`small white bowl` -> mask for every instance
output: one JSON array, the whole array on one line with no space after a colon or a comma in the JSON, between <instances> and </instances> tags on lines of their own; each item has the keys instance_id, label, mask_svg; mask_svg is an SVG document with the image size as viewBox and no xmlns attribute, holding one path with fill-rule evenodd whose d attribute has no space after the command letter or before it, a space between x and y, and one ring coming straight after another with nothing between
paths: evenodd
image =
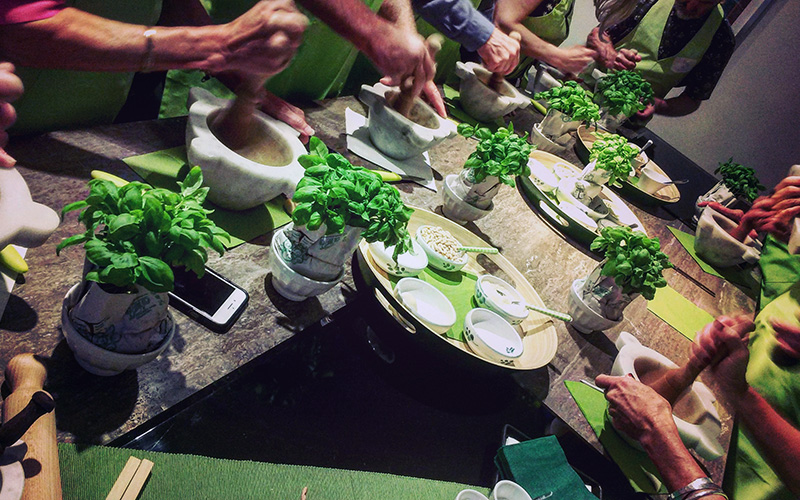
<instances>
[{"instance_id":1,"label":"small white bowl","mask_svg":"<svg viewBox=\"0 0 800 500\"><path fill-rule=\"evenodd\" d=\"M557 188L559 179L552 171L539 161L533 158L529 158L528 162L528 166L531 172L530 179L540 190L547 193L552 192Z\"/></svg>"},{"instance_id":2,"label":"small white bowl","mask_svg":"<svg viewBox=\"0 0 800 500\"><path fill-rule=\"evenodd\" d=\"M491 500L531 500L530 496L524 488L515 482L507 480L500 480L495 486L491 494Z\"/></svg>"},{"instance_id":3,"label":"small white bowl","mask_svg":"<svg viewBox=\"0 0 800 500\"><path fill-rule=\"evenodd\" d=\"M452 304L443 293L430 284L416 278L407 277L399 280L395 286L394 295L419 320L438 334L444 334L456 323L456 313Z\"/></svg>"},{"instance_id":4,"label":"small white bowl","mask_svg":"<svg viewBox=\"0 0 800 500\"><path fill-rule=\"evenodd\" d=\"M449 219L459 224L465 224L468 222L477 220L489 214L494 207L493 200L487 209L482 209L474 206L468 203L458 196L452 186L458 179L458 174L451 174L446 176L443 186L443 202L442 213Z\"/></svg>"},{"instance_id":5,"label":"small white bowl","mask_svg":"<svg viewBox=\"0 0 800 500\"><path fill-rule=\"evenodd\" d=\"M460 260L451 260L433 249L425 240L421 235L420 229L433 226L420 226L417 230L416 235L416 239L426 254L430 265L439 270L451 272L458 271L464 267L468 261L468 257L465 252L462 255Z\"/></svg>"},{"instance_id":6,"label":"small white bowl","mask_svg":"<svg viewBox=\"0 0 800 500\"><path fill-rule=\"evenodd\" d=\"M479 492L473 489L464 489L456 496L455 500L489 500L486 496Z\"/></svg>"},{"instance_id":7,"label":"small white bowl","mask_svg":"<svg viewBox=\"0 0 800 500\"><path fill-rule=\"evenodd\" d=\"M490 310L476 307L468 312L464 321L464 334L468 345L475 354L503 364L510 365L523 354L523 345L522 340L514 327L496 313Z\"/></svg>"},{"instance_id":8,"label":"small white bowl","mask_svg":"<svg viewBox=\"0 0 800 500\"><path fill-rule=\"evenodd\" d=\"M302 301L310 297L319 295L334 287L344 276L344 268L339 276L334 281L320 281L309 278L293 270L283 259L279 253L279 246L286 243L287 239L284 232L285 228L281 228L274 235L271 243L270 264L272 272L272 283L276 291L285 298L292 301Z\"/></svg>"},{"instance_id":9,"label":"small white bowl","mask_svg":"<svg viewBox=\"0 0 800 500\"><path fill-rule=\"evenodd\" d=\"M570 323L575 329L582 333L587 334L597 331L603 331L619 324L621 320L615 321L607 319L590 308L582 299L579 292L585 280L579 279L573 282L570 288L569 298L568 302L569 306L569 313L574 320Z\"/></svg>"},{"instance_id":10,"label":"small white bowl","mask_svg":"<svg viewBox=\"0 0 800 500\"><path fill-rule=\"evenodd\" d=\"M666 184L672 180L669 177L658 172L655 169L645 166L641 171L637 187L641 190L649 194L654 194L669 184Z\"/></svg>"},{"instance_id":11,"label":"small white bowl","mask_svg":"<svg viewBox=\"0 0 800 500\"><path fill-rule=\"evenodd\" d=\"M411 249L399 255L396 262L393 257L395 245L387 247L381 242L377 242L369 243L369 252L373 259L380 268L390 274L401 277L411 277L419 275L428 265L428 259L425 252L416 240L411 239L412 245Z\"/></svg>"},{"instance_id":12,"label":"small white bowl","mask_svg":"<svg viewBox=\"0 0 800 500\"><path fill-rule=\"evenodd\" d=\"M504 280L491 275L483 275L478 278L475 287L475 298L478 306L495 312L512 325L518 325L528 317L528 310L525 306L526 302L516 289Z\"/></svg>"}]
</instances>

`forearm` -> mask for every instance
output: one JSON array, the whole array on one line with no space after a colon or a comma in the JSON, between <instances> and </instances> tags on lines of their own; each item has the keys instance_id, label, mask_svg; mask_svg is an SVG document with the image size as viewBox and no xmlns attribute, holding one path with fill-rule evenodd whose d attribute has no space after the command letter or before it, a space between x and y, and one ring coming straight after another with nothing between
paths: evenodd
<instances>
[{"instance_id":1,"label":"forearm","mask_svg":"<svg viewBox=\"0 0 800 500\"><path fill-rule=\"evenodd\" d=\"M414 13L411 4L409 0L384 0L381 4L378 13L380 17L404 29L416 32L416 26L414 18Z\"/></svg>"},{"instance_id":2,"label":"forearm","mask_svg":"<svg viewBox=\"0 0 800 500\"><path fill-rule=\"evenodd\" d=\"M380 39L380 32L388 28L390 23L379 17L362 2L358 0L298 0L300 4L315 16L320 19L338 34L352 43L361 51L366 51L376 39Z\"/></svg>"},{"instance_id":3,"label":"forearm","mask_svg":"<svg viewBox=\"0 0 800 500\"><path fill-rule=\"evenodd\" d=\"M705 473L685 447L676 431L670 433L652 432L641 443L648 455L656 466L668 490L674 491L685 486L697 478L706 477ZM718 497L709 497L709 500L715 499Z\"/></svg>"},{"instance_id":4,"label":"forearm","mask_svg":"<svg viewBox=\"0 0 800 500\"><path fill-rule=\"evenodd\" d=\"M660 99L656 99L655 113L666 116L684 116L692 113L700 107L701 101L691 99L683 93L676 97L664 100Z\"/></svg>"}]
</instances>

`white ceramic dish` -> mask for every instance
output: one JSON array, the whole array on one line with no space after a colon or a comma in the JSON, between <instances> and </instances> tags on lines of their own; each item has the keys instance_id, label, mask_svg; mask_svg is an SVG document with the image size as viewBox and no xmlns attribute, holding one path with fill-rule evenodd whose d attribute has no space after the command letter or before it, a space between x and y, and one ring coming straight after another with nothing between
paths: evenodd
<instances>
[{"instance_id":1,"label":"white ceramic dish","mask_svg":"<svg viewBox=\"0 0 800 500\"><path fill-rule=\"evenodd\" d=\"M395 246L386 247L382 242L377 242L369 243L369 252L376 264L382 269L390 274L401 277L411 277L419 275L428 265L428 259L426 253L415 239L412 239L412 248L398 256L396 262L393 257Z\"/></svg>"},{"instance_id":2,"label":"white ceramic dish","mask_svg":"<svg viewBox=\"0 0 800 500\"><path fill-rule=\"evenodd\" d=\"M470 348L478 355L508 365L512 364L523 354L523 343L516 329L498 314L490 310L476 307L468 312L464 321L464 335Z\"/></svg>"},{"instance_id":3,"label":"white ceramic dish","mask_svg":"<svg viewBox=\"0 0 800 500\"><path fill-rule=\"evenodd\" d=\"M456 313L452 304L443 293L430 284L416 278L407 277L399 280L395 286L394 295L414 316L438 334L444 334L456 323Z\"/></svg>"},{"instance_id":4,"label":"white ceramic dish","mask_svg":"<svg viewBox=\"0 0 800 500\"><path fill-rule=\"evenodd\" d=\"M613 321L606 318L592 310L582 299L580 295L580 290L585 280L579 279L573 282L570 288L568 303L569 305L569 314L574 318L570 324L577 330L582 333L587 334L597 331L602 331L614 327L622 321Z\"/></svg>"},{"instance_id":5,"label":"white ceramic dish","mask_svg":"<svg viewBox=\"0 0 800 500\"><path fill-rule=\"evenodd\" d=\"M666 187L671 180L669 177L658 172L654 169L646 165L641 171L637 185L639 189L649 194L654 194L663 188Z\"/></svg>"},{"instance_id":6,"label":"white ceramic dish","mask_svg":"<svg viewBox=\"0 0 800 500\"><path fill-rule=\"evenodd\" d=\"M554 172L549 169L536 159L529 158L528 162L528 166L531 172L530 177L531 181L542 191L547 193L552 192L557 188L559 179Z\"/></svg>"},{"instance_id":7,"label":"white ceramic dish","mask_svg":"<svg viewBox=\"0 0 800 500\"><path fill-rule=\"evenodd\" d=\"M420 230L428 226L421 226L416 233L416 239L427 255L429 264L435 268L444 271L453 272L461 269L468 263L468 256L463 252L460 260L453 260L446 257L432 248L421 235Z\"/></svg>"},{"instance_id":8,"label":"white ceramic dish","mask_svg":"<svg viewBox=\"0 0 800 500\"><path fill-rule=\"evenodd\" d=\"M442 210L444 215L449 219L459 224L465 224L471 221L477 220L489 214L494 207L493 200L487 209L481 209L466 202L458 196L452 186L458 179L458 174L451 174L446 176L443 186L443 200L444 202Z\"/></svg>"},{"instance_id":9,"label":"white ceramic dish","mask_svg":"<svg viewBox=\"0 0 800 500\"><path fill-rule=\"evenodd\" d=\"M492 275L487 274L479 277L475 286L475 298L478 306L495 312L512 325L518 325L528 317L528 310L525 306L525 300L514 287L505 281Z\"/></svg>"},{"instance_id":10,"label":"white ceramic dish","mask_svg":"<svg viewBox=\"0 0 800 500\"><path fill-rule=\"evenodd\" d=\"M276 291L286 299L294 301L302 301L309 297L320 295L336 285L344 277L344 268L338 278L332 281L320 281L306 277L290 268L280 255L279 247L288 241L283 230L286 228L282 228L274 234L271 244L270 265L272 272L272 283Z\"/></svg>"},{"instance_id":11,"label":"white ceramic dish","mask_svg":"<svg viewBox=\"0 0 800 500\"><path fill-rule=\"evenodd\" d=\"M500 480L494 487L491 494L490 500L532 500L530 496L524 488L515 482L507 480Z\"/></svg>"}]
</instances>

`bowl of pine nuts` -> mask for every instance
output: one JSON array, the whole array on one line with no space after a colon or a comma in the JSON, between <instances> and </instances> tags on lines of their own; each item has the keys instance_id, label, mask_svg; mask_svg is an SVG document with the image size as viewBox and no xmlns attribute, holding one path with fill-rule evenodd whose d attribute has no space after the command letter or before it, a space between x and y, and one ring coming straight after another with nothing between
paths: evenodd
<instances>
[{"instance_id":1,"label":"bowl of pine nuts","mask_svg":"<svg viewBox=\"0 0 800 500\"><path fill-rule=\"evenodd\" d=\"M429 265L439 270L451 272L457 271L464 267L468 262L468 258L465 252L460 249L462 245L451 233L441 227L429 225L423 225L418 228L416 232L416 239L425 252L428 258Z\"/></svg>"}]
</instances>

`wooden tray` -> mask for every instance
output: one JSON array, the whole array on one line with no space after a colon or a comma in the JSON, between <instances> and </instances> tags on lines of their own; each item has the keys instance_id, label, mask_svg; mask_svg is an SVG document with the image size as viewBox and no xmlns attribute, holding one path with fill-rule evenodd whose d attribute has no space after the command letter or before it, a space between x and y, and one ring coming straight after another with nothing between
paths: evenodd
<instances>
[{"instance_id":1,"label":"wooden tray","mask_svg":"<svg viewBox=\"0 0 800 500\"><path fill-rule=\"evenodd\" d=\"M556 200L548 194L540 190L530 177L517 177L522 192L539 211L542 216L555 227L580 243L588 247L599 234L599 229L586 226L560 209ZM599 196L610 203L612 209L620 219L637 231L645 232L643 225L622 199L611 191L608 187L604 186ZM567 170L576 176L580 175L582 169L553 154L537 150L530 153L530 157L537 160L552 171L562 169Z\"/></svg>"},{"instance_id":2,"label":"wooden tray","mask_svg":"<svg viewBox=\"0 0 800 500\"><path fill-rule=\"evenodd\" d=\"M648 193L638 188L635 181L626 180L622 180L622 187L618 188L622 195L638 203L651 206L677 203L680 199L680 191L676 185L668 185L653 194ZM595 134L595 128L581 125L577 132L575 147L576 154L585 165L589 163L589 152L593 143L597 138ZM652 159L647 164L649 168L653 168L656 172L670 178ZM633 178L638 181L638 177Z\"/></svg>"},{"instance_id":3,"label":"wooden tray","mask_svg":"<svg viewBox=\"0 0 800 500\"><path fill-rule=\"evenodd\" d=\"M366 241L362 240L358 248L359 267L366 283L375 288L375 293L379 303L411 334L433 337L453 347L452 352L477 359L483 362L510 370L520 371L537 369L544 366L552 360L556 353L558 341L553 319L532 311L517 329L523 339L524 353L509 366L474 354L465 342L435 333L415 318L408 309L395 298L393 291L392 277L378 267L370 255ZM511 283L529 304L546 307L536 291L519 271L505 258L500 254L492 255L469 253L469 261L462 271L474 275L495 274ZM444 228L465 246L489 247L487 243L463 227L441 216L426 210L412 207L415 211L409 222L408 229L413 237L418 227L424 225L434 225ZM453 328L462 328L457 323Z\"/></svg>"}]
</instances>

